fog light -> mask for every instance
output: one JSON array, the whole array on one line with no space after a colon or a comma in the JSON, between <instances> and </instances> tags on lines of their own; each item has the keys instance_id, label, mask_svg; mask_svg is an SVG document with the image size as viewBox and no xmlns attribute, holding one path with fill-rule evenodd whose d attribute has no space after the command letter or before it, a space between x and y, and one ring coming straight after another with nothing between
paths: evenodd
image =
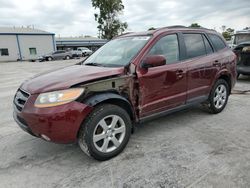
<instances>
[{"instance_id":1,"label":"fog light","mask_svg":"<svg viewBox=\"0 0 250 188\"><path fill-rule=\"evenodd\" d=\"M50 138L47 136L42 134L41 137L47 141L50 141Z\"/></svg>"}]
</instances>

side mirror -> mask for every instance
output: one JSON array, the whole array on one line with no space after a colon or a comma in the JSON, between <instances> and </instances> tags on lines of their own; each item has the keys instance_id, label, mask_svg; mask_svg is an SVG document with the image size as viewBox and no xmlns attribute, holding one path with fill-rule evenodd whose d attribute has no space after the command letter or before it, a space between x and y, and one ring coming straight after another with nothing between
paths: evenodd
<instances>
[{"instance_id":1,"label":"side mirror","mask_svg":"<svg viewBox=\"0 0 250 188\"><path fill-rule=\"evenodd\" d=\"M146 68L161 66L166 64L166 58L162 55L150 55L146 57L143 61L141 65L142 68L145 68L148 69Z\"/></svg>"}]
</instances>

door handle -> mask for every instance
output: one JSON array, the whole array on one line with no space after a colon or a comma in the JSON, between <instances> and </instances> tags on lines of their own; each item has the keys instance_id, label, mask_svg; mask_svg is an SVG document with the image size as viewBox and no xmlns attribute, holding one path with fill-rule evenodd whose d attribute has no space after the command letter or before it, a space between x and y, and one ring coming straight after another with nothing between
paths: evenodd
<instances>
[{"instance_id":1,"label":"door handle","mask_svg":"<svg viewBox=\"0 0 250 188\"><path fill-rule=\"evenodd\" d=\"M179 78L182 78L183 76L183 70L177 70L176 72L176 76Z\"/></svg>"},{"instance_id":2,"label":"door handle","mask_svg":"<svg viewBox=\"0 0 250 188\"><path fill-rule=\"evenodd\" d=\"M215 66L220 66L220 64L218 60L215 60L213 64Z\"/></svg>"}]
</instances>

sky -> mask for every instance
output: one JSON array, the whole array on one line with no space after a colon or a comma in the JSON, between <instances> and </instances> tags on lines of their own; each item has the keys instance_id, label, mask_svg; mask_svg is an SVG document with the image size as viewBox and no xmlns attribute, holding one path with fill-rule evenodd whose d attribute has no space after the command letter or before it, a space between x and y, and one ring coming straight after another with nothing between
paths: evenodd
<instances>
[{"instance_id":1,"label":"sky","mask_svg":"<svg viewBox=\"0 0 250 188\"><path fill-rule=\"evenodd\" d=\"M151 27L161 27L173 25L183 25L188 26L192 23L198 23L204 27L214 29L221 32L221 26L223 25L239 30L250 25L250 0L180 0L176 1L172 0L122 0L125 7L123 13L119 16L122 22L128 22L128 31L144 31ZM67 37L82 36L87 35L96 36L98 35L97 24L94 18L94 13L99 12L93 8L91 4L91 0L7 0L0 0L0 26L5 26L9 27L28 26L32 25L36 28L55 33L56 36Z\"/></svg>"}]
</instances>

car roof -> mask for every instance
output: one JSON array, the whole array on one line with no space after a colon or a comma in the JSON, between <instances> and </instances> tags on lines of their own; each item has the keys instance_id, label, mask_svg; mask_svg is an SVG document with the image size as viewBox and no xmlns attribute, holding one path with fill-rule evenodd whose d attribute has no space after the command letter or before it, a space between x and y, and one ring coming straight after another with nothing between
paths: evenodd
<instances>
[{"instance_id":1,"label":"car roof","mask_svg":"<svg viewBox=\"0 0 250 188\"><path fill-rule=\"evenodd\" d=\"M203 28L204 27L199 28L195 28L182 26L177 25L179 26L171 26L160 28L159 28L152 30L141 32L133 32L125 33L117 37L118 38L133 36L139 36L156 35L160 35L160 34L172 31L177 31L186 32L184 31L193 32L198 32L205 33L218 34L215 30L211 29Z\"/></svg>"}]
</instances>

